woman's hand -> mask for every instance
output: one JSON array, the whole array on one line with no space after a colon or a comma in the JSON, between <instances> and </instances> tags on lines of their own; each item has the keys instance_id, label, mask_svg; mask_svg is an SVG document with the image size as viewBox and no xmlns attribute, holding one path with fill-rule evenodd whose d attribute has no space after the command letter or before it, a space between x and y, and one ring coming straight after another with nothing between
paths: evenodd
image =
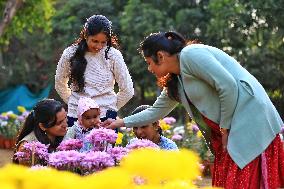
<instances>
[{"instance_id":1,"label":"woman's hand","mask_svg":"<svg viewBox=\"0 0 284 189\"><path fill-rule=\"evenodd\" d=\"M106 120L100 125L103 127L110 129L115 129L120 127L124 127L125 125L123 119L119 119L119 117L117 120L111 119L110 118Z\"/></svg>"},{"instance_id":2,"label":"woman's hand","mask_svg":"<svg viewBox=\"0 0 284 189\"><path fill-rule=\"evenodd\" d=\"M227 146L228 140L229 131L230 130L221 128L220 131L221 129L222 139L222 144L223 150L227 150Z\"/></svg>"}]
</instances>

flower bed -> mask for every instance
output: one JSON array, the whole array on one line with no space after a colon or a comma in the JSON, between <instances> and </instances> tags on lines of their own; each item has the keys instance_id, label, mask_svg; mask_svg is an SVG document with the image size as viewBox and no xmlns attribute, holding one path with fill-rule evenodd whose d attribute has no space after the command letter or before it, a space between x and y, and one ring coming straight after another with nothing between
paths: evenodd
<instances>
[{"instance_id":1,"label":"flower bed","mask_svg":"<svg viewBox=\"0 0 284 189\"><path fill-rule=\"evenodd\" d=\"M162 128L164 136L171 139L176 143L179 148L180 149L185 148L193 151L197 153L201 159L202 165L203 163L204 169L203 174L206 175L210 175L211 173L214 157L210 151L207 147L204 139L202 136L201 132L198 127L193 121L189 122L184 125L179 125L174 117L166 117L165 118L159 121L160 127ZM134 135L132 131L132 129L123 128L122 130L124 135L123 136L122 145L126 145L129 140L134 137Z\"/></svg>"},{"instance_id":2,"label":"flower bed","mask_svg":"<svg viewBox=\"0 0 284 189\"><path fill-rule=\"evenodd\" d=\"M70 171L82 175L86 175L103 170L109 167L113 167L119 165L124 156L126 156L130 151L141 148L159 148L158 146L150 141L138 139L125 147L119 146L119 135L114 130L102 128L94 129L84 138L82 140L78 139L71 139L63 141L57 148L56 152L48 153L48 145L41 144L40 142L28 142L23 145L23 151L15 153L15 159L19 161L22 164L30 166L46 166L55 168L61 170Z\"/></svg>"},{"instance_id":3,"label":"flower bed","mask_svg":"<svg viewBox=\"0 0 284 189\"><path fill-rule=\"evenodd\" d=\"M200 172L200 168L198 164L199 160L198 156L194 153L188 150L174 151L167 151L148 149L138 149L131 152L121 160L120 165L115 167L110 168L84 176L80 176L69 172L56 170L49 167L35 166L30 169L20 166L10 165L6 166L0 170L0 186L4 188L18 188L20 183L22 189L43 188L49 189L54 188L68 189L79 188L89 189L93 188L100 189L108 189L112 188L121 189L129 188L146 189L182 189L197 188L196 183L199 178Z\"/></svg>"},{"instance_id":4,"label":"flower bed","mask_svg":"<svg viewBox=\"0 0 284 189\"><path fill-rule=\"evenodd\" d=\"M25 119L29 112L23 107L19 105L18 109L20 113L20 115L15 114L11 111L3 113L0 116L0 148L9 149L15 146L15 139Z\"/></svg>"}]
</instances>

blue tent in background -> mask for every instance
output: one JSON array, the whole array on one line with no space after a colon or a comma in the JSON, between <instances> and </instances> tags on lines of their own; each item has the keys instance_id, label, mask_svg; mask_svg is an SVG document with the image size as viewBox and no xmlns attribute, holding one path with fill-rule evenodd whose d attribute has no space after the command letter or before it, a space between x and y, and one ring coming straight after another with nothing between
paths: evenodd
<instances>
[{"instance_id":1,"label":"blue tent in background","mask_svg":"<svg viewBox=\"0 0 284 189\"><path fill-rule=\"evenodd\" d=\"M44 89L38 94L34 94L24 85L20 85L14 88L10 88L6 90L0 91L0 113L9 111L13 111L14 113L18 113L17 106L22 106L26 108L27 110L31 110L35 105L37 102L45 98L47 98L51 89L51 85L48 86Z\"/></svg>"}]
</instances>

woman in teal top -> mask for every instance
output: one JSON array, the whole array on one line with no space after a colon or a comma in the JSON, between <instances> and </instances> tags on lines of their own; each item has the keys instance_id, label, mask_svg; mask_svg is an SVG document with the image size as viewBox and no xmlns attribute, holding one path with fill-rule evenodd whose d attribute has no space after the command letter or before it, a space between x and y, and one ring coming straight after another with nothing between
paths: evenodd
<instances>
[{"instance_id":1,"label":"woman in teal top","mask_svg":"<svg viewBox=\"0 0 284 189\"><path fill-rule=\"evenodd\" d=\"M214 172L212 182L213 186L229 188L255 188L266 187L273 188L284 187L284 158L283 143L280 139L279 132L283 123L277 111L259 82L233 58L221 50L213 47L201 44L187 44L186 40L179 34L175 32L168 32L164 33L154 33L147 37L141 44L141 52L148 65L148 70L157 76L158 82L164 89L151 108L145 110L139 113L113 122L109 120L106 124L108 128L127 127L138 127L150 123L163 117L173 110L178 103L182 104L190 115L196 122L207 142L208 146L215 155Z\"/></svg>"}]
</instances>

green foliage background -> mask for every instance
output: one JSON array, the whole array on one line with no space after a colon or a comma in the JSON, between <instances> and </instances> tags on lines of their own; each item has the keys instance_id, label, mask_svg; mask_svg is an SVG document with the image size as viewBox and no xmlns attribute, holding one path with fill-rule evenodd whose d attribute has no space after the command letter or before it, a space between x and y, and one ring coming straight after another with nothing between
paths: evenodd
<instances>
[{"instance_id":1,"label":"green foliage background","mask_svg":"<svg viewBox=\"0 0 284 189\"><path fill-rule=\"evenodd\" d=\"M25 1L24 6L20 9L0 40L3 63L0 68L0 88L4 89L10 86L25 83L35 92L43 88L49 83L53 83L56 65L59 58L64 48L73 43L78 36L86 19L93 14L102 14L106 16L113 22L114 30L120 41L120 47L135 83L136 97L122 110L122 114L131 111L137 104L151 104L159 91L156 86L154 76L148 72L144 61L137 51L140 41L147 35L152 32L174 30L178 31L191 40L196 39L203 43L221 48L234 57L245 67L262 83L282 115L284 115L284 99L283 95L284 85L282 81L284 77L284 0L256 0L252 1L236 0L144 0L95 0L91 1L81 0L31 0ZM184 111L180 106L173 114L180 115ZM6 1L1 0L0 5L0 10L3 10ZM55 91L50 96L57 98Z\"/></svg>"}]
</instances>

